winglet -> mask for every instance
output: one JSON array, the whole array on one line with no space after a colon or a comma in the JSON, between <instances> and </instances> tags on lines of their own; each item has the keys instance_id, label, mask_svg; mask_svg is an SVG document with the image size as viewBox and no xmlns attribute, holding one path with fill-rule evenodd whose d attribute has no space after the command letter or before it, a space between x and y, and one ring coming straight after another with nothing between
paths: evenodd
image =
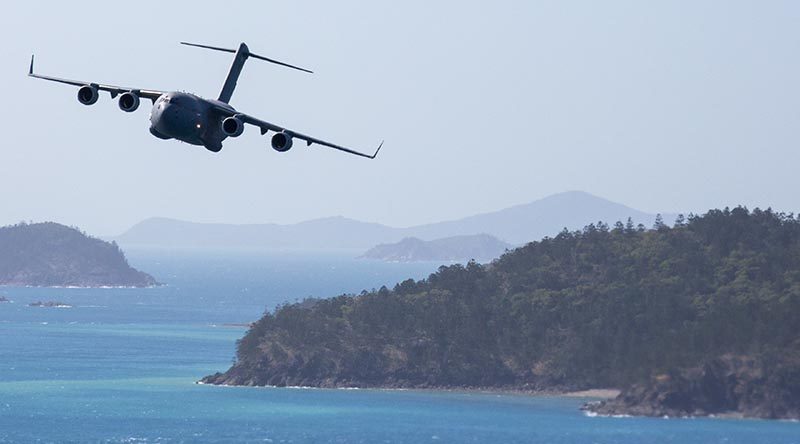
<instances>
[{"instance_id":1,"label":"winglet","mask_svg":"<svg viewBox=\"0 0 800 444\"><path fill-rule=\"evenodd\" d=\"M381 142L375 153L371 156L367 156L371 159L374 159L378 154L384 143L384 141L381 141Z\"/></svg>"},{"instance_id":2,"label":"winglet","mask_svg":"<svg viewBox=\"0 0 800 444\"><path fill-rule=\"evenodd\" d=\"M32 53L31 59L29 71L28 75L30 76L33 75L34 71L33 72L34 66L34 56Z\"/></svg>"},{"instance_id":3,"label":"winglet","mask_svg":"<svg viewBox=\"0 0 800 444\"><path fill-rule=\"evenodd\" d=\"M306 141L308 147L315 143L324 146L346 152L351 154L370 159L375 159L382 147L385 141L381 141L381 142L374 154L367 154L363 152L357 151L344 147L326 142L324 141L311 138L307 138L304 136L301 137L294 133L294 136ZM289 133L289 131L283 131Z\"/></svg>"}]
</instances>

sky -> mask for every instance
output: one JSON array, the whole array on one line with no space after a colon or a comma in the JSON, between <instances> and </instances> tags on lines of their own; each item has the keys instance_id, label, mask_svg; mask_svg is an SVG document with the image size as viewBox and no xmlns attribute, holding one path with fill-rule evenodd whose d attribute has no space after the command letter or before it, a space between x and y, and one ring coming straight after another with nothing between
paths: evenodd
<instances>
[{"instance_id":1,"label":"sky","mask_svg":"<svg viewBox=\"0 0 800 444\"><path fill-rule=\"evenodd\" d=\"M5 104L0 110L0 130L4 136L0 160L0 224L50 220L77 226L95 235L117 235L144 218L159 216L202 222L286 223L337 215L400 227L452 219L520 204L568 190L581 190L648 212L686 213L739 204L799 212L798 171L800 148L800 1L438 1L244 2L5 2L0 8L0 88ZM75 88L26 77L31 53L36 53L36 70L41 74L142 88L184 90L212 98L219 95L232 55L181 46L180 40L229 47L246 41L252 52L315 70L313 76L251 59L246 65L231 104L241 111L313 136L369 152L385 139L379 158L370 160L299 142L287 153L274 152L256 128L248 127L240 138L226 140L221 153L173 141L158 140L148 133L149 100L132 114L122 112L106 93L91 107L78 104Z\"/></svg>"}]
</instances>

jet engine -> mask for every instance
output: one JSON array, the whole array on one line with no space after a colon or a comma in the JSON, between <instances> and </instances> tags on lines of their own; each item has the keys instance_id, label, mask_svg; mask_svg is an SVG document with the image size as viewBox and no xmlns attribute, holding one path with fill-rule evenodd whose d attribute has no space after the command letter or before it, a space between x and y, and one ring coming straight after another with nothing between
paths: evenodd
<instances>
[{"instance_id":1,"label":"jet engine","mask_svg":"<svg viewBox=\"0 0 800 444\"><path fill-rule=\"evenodd\" d=\"M232 116L224 119L221 124L222 130L225 135L229 137L236 137L240 136L243 132L244 128L244 124L238 117Z\"/></svg>"},{"instance_id":2,"label":"jet engine","mask_svg":"<svg viewBox=\"0 0 800 444\"><path fill-rule=\"evenodd\" d=\"M126 92L120 95L118 103L119 107L122 111L129 112L133 112L139 107L140 101L139 97L135 94L131 92Z\"/></svg>"},{"instance_id":3,"label":"jet engine","mask_svg":"<svg viewBox=\"0 0 800 444\"><path fill-rule=\"evenodd\" d=\"M278 132L273 136L271 140L271 144L272 148L279 152L285 152L289 150L292 146L293 142L292 136L284 132Z\"/></svg>"},{"instance_id":4,"label":"jet engine","mask_svg":"<svg viewBox=\"0 0 800 444\"><path fill-rule=\"evenodd\" d=\"M96 87L89 85L85 85L80 87L77 95L79 102L85 105L91 105L97 102L99 95L98 89Z\"/></svg>"}]
</instances>

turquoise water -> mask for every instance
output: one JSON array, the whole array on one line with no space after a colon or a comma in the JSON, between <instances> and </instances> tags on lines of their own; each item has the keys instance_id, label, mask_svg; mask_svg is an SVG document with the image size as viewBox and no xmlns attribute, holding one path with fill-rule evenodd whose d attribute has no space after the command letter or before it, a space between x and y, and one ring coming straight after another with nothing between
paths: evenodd
<instances>
[{"instance_id":1,"label":"turquoise water","mask_svg":"<svg viewBox=\"0 0 800 444\"><path fill-rule=\"evenodd\" d=\"M130 261L170 286L152 289L60 289L0 288L0 293L15 302L0 304L0 442L135 442L414 443L427 442L534 443L800 443L800 423L750 420L697 419L589 418L577 410L583 399L451 392L289 389L216 387L194 384L201 376L226 369L234 356L235 342L246 330L236 325L254 320L268 307L307 296L327 296L390 284L408 277L423 277L436 268L436 264L388 264L352 260L350 255L330 255L181 252L129 252ZM26 305L35 300L57 300L74 308L33 308Z\"/></svg>"}]
</instances>

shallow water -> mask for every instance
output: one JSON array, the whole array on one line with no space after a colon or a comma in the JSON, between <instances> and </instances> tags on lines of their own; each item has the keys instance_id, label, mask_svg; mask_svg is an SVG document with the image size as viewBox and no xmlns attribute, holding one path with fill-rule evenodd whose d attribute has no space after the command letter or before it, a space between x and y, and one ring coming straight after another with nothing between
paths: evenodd
<instances>
[{"instance_id":1,"label":"shallow water","mask_svg":"<svg viewBox=\"0 0 800 444\"><path fill-rule=\"evenodd\" d=\"M133 251L129 256L132 264L151 273L169 286L150 289L64 289L0 288L0 293L15 302L0 304L0 442L146 442L405 443L436 442L521 443L800 443L800 424L774 421L711 419L589 418L577 409L584 399L479 393L363 390L331 390L219 387L194 384L201 376L228 368L233 358L236 340L244 334L246 327L234 326L256 320L264 310L282 302L310 296L329 296L393 283L408 277L421 278L436 269L436 264L391 264L353 260L349 254L291 254ZM34 308L26 305L35 300L55 300L69 304L74 308Z\"/></svg>"}]
</instances>

